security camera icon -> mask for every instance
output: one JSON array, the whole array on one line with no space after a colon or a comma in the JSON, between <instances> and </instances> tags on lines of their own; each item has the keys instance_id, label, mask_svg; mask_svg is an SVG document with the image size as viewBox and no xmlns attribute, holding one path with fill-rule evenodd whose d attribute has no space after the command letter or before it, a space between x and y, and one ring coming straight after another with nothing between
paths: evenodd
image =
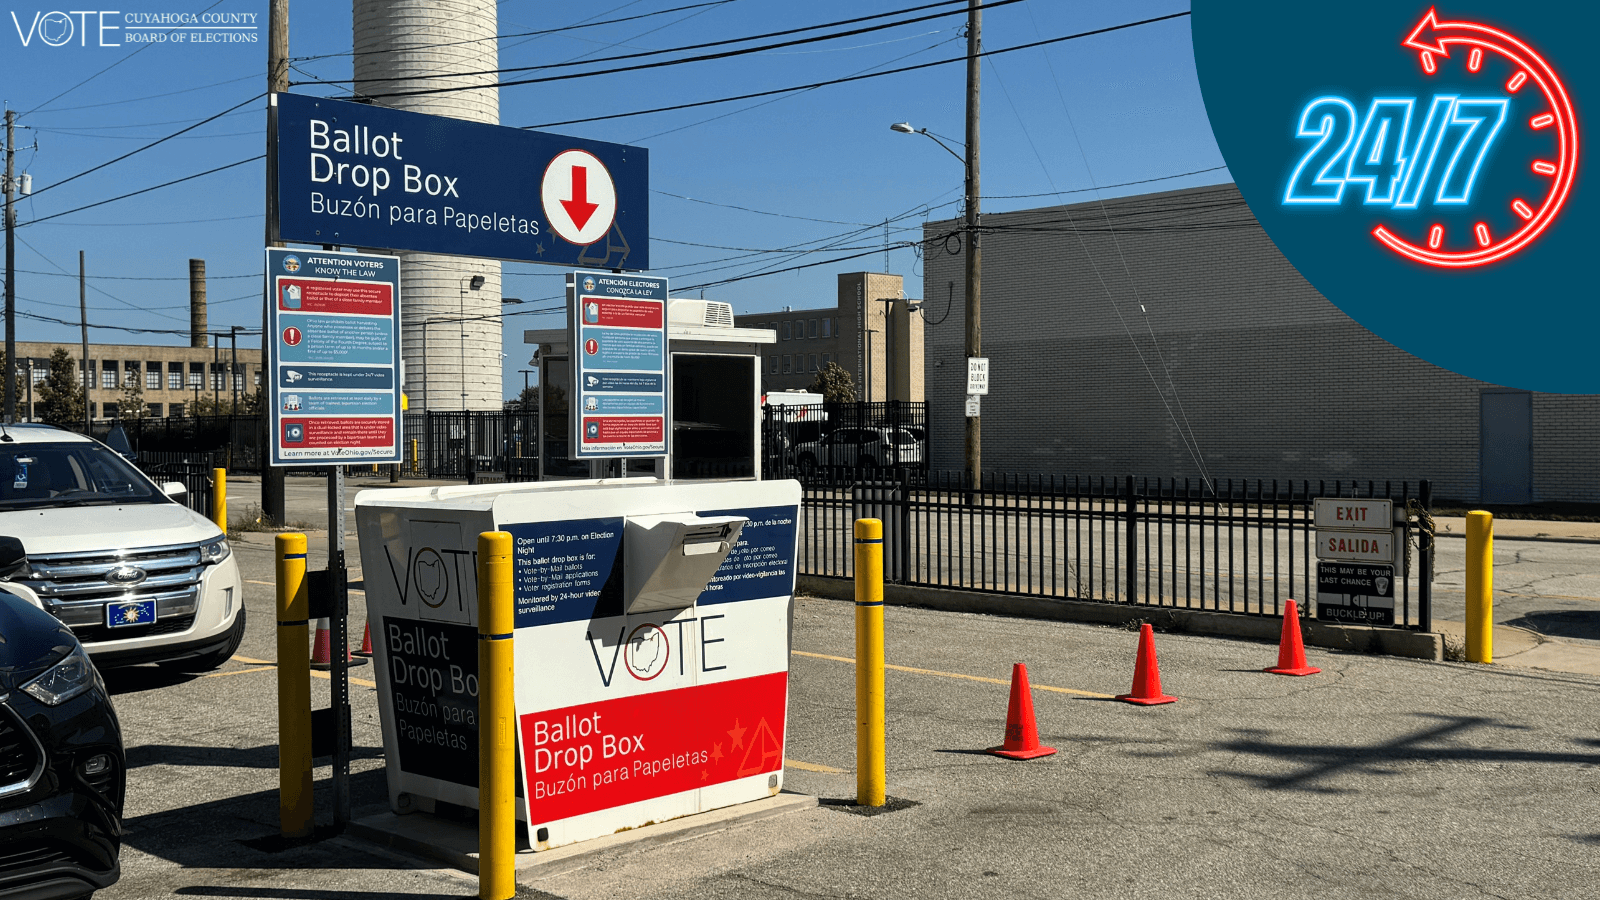
<instances>
[{"instance_id":1,"label":"security camera icon","mask_svg":"<svg viewBox=\"0 0 1600 900\"><path fill-rule=\"evenodd\" d=\"M303 374L295 370L284 370L284 377L287 382L291 384L297 383L304 378Z\"/></svg>"},{"instance_id":2,"label":"security camera icon","mask_svg":"<svg viewBox=\"0 0 1600 900\"><path fill-rule=\"evenodd\" d=\"M589 375L586 378L586 386L590 388L594 388L598 386L600 382L597 376Z\"/></svg>"}]
</instances>

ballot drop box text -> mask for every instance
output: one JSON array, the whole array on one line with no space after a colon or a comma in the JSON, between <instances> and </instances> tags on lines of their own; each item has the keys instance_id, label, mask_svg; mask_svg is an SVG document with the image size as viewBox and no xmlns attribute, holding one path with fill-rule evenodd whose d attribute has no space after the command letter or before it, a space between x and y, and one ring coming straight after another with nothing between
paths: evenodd
<instances>
[{"instance_id":1,"label":"ballot drop box text","mask_svg":"<svg viewBox=\"0 0 1600 900\"><path fill-rule=\"evenodd\" d=\"M535 848L547 848L773 795L782 788L790 634L800 489L794 481L666 483L652 478L491 486L370 490L356 497L356 514L374 652L391 803L397 812L431 810L439 803L478 806L476 540L481 531L501 530L513 535L515 694L521 815Z\"/></svg>"}]
</instances>

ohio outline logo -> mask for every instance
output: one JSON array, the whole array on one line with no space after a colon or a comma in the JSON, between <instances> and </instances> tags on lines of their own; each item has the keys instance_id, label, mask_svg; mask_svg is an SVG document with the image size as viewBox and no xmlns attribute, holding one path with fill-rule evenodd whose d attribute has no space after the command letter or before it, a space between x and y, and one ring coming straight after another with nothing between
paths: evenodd
<instances>
[{"instance_id":1,"label":"ohio outline logo","mask_svg":"<svg viewBox=\"0 0 1600 900\"><path fill-rule=\"evenodd\" d=\"M1442 92L1428 99L1387 95L1371 99L1363 116L1351 99L1329 94L1312 99L1300 112L1294 137L1308 143L1287 179L1282 202L1285 206L1342 206L1347 194L1360 197L1359 204L1415 211L1427 206L1470 209L1483 165L1506 128L1524 127L1550 136L1548 151L1524 163L1549 184L1542 197L1506 199L1517 226L1510 234L1497 239L1487 221L1477 220L1466 235L1447 235L1444 224L1434 222L1416 242L1381 224L1372 230L1373 237L1394 252L1426 265L1450 268L1475 267L1505 259L1537 239L1557 217L1572 187L1578 156L1578 129L1572 104L1562 80L1542 56L1520 40L1504 31L1474 22L1441 21L1431 7L1400 46L1419 53L1423 75L1437 76L1444 59L1463 64L1470 75L1484 74L1486 54L1497 54L1510 68L1501 95L1492 90L1478 96ZM1543 96L1542 108L1521 122L1509 121L1511 97L1531 85Z\"/></svg>"}]
</instances>

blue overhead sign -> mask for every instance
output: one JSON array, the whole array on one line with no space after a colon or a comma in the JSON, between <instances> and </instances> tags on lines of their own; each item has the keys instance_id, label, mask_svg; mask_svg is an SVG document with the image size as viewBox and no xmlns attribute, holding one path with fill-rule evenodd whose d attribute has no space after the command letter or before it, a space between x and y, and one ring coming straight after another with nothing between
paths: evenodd
<instances>
[{"instance_id":1,"label":"blue overhead sign","mask_svg":"<svg viewBox=\"0 0 1600 900\"><path fill-rule=\"evenodd\" d=\"M380 106L277 93L279 240L403 250L604 269L649 269L648 151L642 148L389 109Z\"/></svg>"}]
</instances>

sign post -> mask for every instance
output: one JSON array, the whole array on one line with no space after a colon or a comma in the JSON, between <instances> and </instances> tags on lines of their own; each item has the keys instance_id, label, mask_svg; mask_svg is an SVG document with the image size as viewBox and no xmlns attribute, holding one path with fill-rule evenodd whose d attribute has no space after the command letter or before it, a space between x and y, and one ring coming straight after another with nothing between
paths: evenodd
<instances>
[{"instance_id":1,"label":"sign post","mask_svg":"<svg viewBox=\"0 0 1600 900\"><path fill-rule=\"evenodd\" d=\"M570 345L572 349L574 397L571 407L574 459L658 456L669 456L667 428L668 381L666 323L668 281L664 278L577 270L573 276L569 314Z\"/></svg>"},{"instance_id":2,"label":"sign post","mask_svg":"<svg viewBox=\"0 0 1600 900\"><path fill-rule=\"evenodd\" d=\"M1395 623L1395 546L1401 539L1395 530L1393 501L1385 499L1316 498L1314 502L1313 521L1315 525L1318 563L1317 578L1317 617L1323 620L1356 624L1391 626Z\"/></svg>"},{"instance_id":3,"label":"sign post","mask_svg":"<svg viewBox=\"0 0 1600 900\"><path fill-rule=\"evenodd\" d=\"M350 709L348 687L348 579L345 558L344 465L354 461L370 463L400 462L403 439L400 390L400 271L397 257L364 254L267 248L266 269L265 393L268 405L270 466L328 465L328 568L311 574L313 617L329 619L331 706L313 718L314 730L322 734L321 754L333 757L334 825L339 829L349 822Z\"/></svg>"}]
</instances>

